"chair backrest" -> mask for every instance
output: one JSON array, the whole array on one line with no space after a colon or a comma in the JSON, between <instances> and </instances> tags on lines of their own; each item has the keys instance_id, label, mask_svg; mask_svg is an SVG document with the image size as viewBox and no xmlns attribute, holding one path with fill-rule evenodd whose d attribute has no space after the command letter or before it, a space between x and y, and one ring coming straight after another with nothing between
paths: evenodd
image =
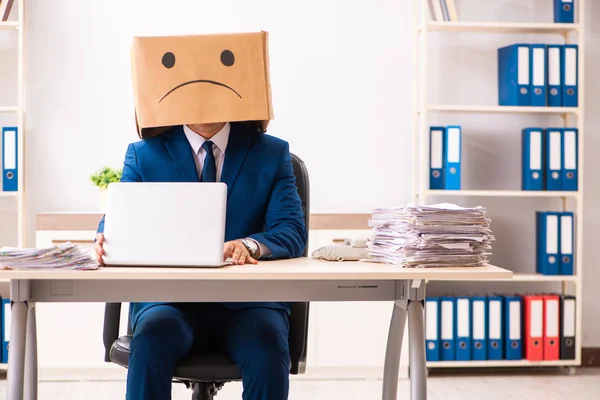
<instances>
[{"instance_id":1,"label":"chair backrest","mask_svg":"<svg viewBox=\"0 0 600 400\"><path fill-rule=\"evenodd\" d=\"M309 310L309 302L295 302L291 304L289 347L290 347L291 368L290 374L300 374L305 372L307 351ZM105 349L105 361L110 363L110 350L114 342L118 338L121 307L121 303L106 303L105 307L103 337L103 341ZM292 162L298 193L301 200L304 214L305 225L307 230L309 229L310 211L310 189L308 171L303 161L297 156L292 154ZM308 240L303 255L308 257ZM128 323L128 334L131 334L131 325Z\"/></svg>"},{"instance_id":2,"label":"chair backrest","mask_svg":"<svg viewBox=\"0 0 600 400\"><path fill-rule=\"evenodd\" d=\"M307 351L308 334L309 302L296 302L291 304L289 345L290 349L291 365L291 374L300 374L305 372ZM303 161L296 155L292 153L292 164L299 196L301 200L303 209L306 229L309 230L310 210L310 189L308 171ZM308 240L303 255L308 257Z\"/></svg>"}]
</instances>

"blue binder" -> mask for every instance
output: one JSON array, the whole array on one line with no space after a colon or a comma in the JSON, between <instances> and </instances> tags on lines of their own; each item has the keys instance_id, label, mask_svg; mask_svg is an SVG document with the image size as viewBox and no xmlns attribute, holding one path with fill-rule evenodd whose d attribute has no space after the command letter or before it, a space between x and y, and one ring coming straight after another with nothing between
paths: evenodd
<instances>
[{"instance_id":1,"label":"blue binder","mask_svg":"<svg viewBox=\"0 0 600 400\"><path fill-rule=\"evenodd\" d=\"M3 127L2 132L2 147L3 151L2 164L2 184L3 191L18 191L18 142L17 127Z\"/></svg>"},{"instance_id":2,"label":"blue binder","mask_svg":"<svg viewBox=\"0 0 600 400\"><path fill-rule=\"evenodd\" d=\"M539 191L544 190L543 157L544 150L543 141L544 134L542 128L527 128L522 130L522 190Z\"/></svg>"},{"instance_id":3,"label":"blue binder","mask_svg":"<svg viewBox=\"0 0 600 400\"><path fill-rule=\"evenodd\" d=\"M526 44L515 44L498 49L498 61L499 105L504 106L531 106L530 66L530 47Z\"/></svg>"},{"instance_id":4,"label":"blue binder","mask_svg":"<svg viewBox=\"0 0 600 400\"><path fill-rule=\"evenodd\" d=\"M575 0L554 0L554 23L574 23L574 17L575 15L574 10L574 6Z\"/></svg>"},{"instance_id":5,"label":"blue binder","mask_svg":"<svg viewBox=\"0 0 600 400\"><path fill-rule=\"evenodd\" d=\"M564 128L562 132L563 166L562 164L562 191L578 191L578 130L577 128Z\"/></svg>"},{"instance_id":6,"label":"blue binder","mask_svg":"<svg viewBox=\"0 0 600 400\"><path fill-rule=\"evenodd\" d=\"M487 298L484 296L471 296L471 309L472 329L471 334L472 346L472 360L487 360L487 329L488 325L487 312Z\"/></svg>"},{"instance_id":7,"label":"blue binder","mask_svg":"<svg viewBox=\"0 0 600 400\"><path fill-rule=\"evenodd\" d=\"M430 127L430 189L435 190L442 190L445 188L444 169L444 148L446 127Z\"/></svg>"},{"instance_id":8,"label":"blue binder","mask_svg":"<svg viewBox=\"0 0 600 400\"><path fill-rule=\"evenodd\" d=\"M536 269L537 273L544 275L559 275L560 252L559 250L560 236L560 213L556 212L537 211L536 214Z\"/></svg>"},{"instance_id":9,"label":"blue binder","mask_svg":"<svg viewBox=\"0 0 600 400\"><path fill-rule=\"evenodd\" d=\"M520 296L514 295L504 295L504 317L505 325L504 334L505 356L506 360L521 360L523 357L523 345L521 321L522 321L522 300Z\"/></svg>"},{"instance_id":10,"label":"blue binder","mask_svg":"<svg viewBox=\"0 0 600 400\"><path fill-rule=\"evenodd\" d=\"M461 128L460 126L448 126L445 131L444 156L444 170L445 190L460 190L461 186L461 145L462 141Z\"/></svg>"},{"instance_id":11,"label":"blue binder","mask_svg":"<svg viewBox=\"0 0 600 400\"><path fill-rule=\"evenodd\" d=\"M547 98L548 106L555 107L562 107L562 93L563 89L562 80L562 64L561 60L562 56L562 45L547 45L547 55L546 59L547 63Z\"/></svg>"},{"instance_id":12,"label":"blue binder","mask_svg":"<svg viewBox=\"0 0 600 400\"><path fill-rule=\"evenodd\" d=\"M575 245L574 236L574 212L562 212L560 215L560 258L559 275L574 275L574 243Z\"/></svg>"},{"instance_id":13,"label":"blue binder","mask_svg":"<svg viewBox=\"0 0 600 400\"><path fill-rule=\"evenodd\" d=\"M562 52L561 56L562 68L562 76L563 90L562 99L563 107L578 107L578 45L562 45Z\"/></svg>"},{"instance_id":14,"label":"blue binder","mask_svg":"<svg viewBox=\"0 0 600 400\"><path fill-rule=\"evenodd\" d=\"M488 307L487 311L488 323L488 360L499 360L503 359L503 297L495 295L490 295L488 298Z\"/></svg>"},{"instance_id":15,"label":"blue binder","mask_svg":"<svg viewBox=\"0 0 600 400\"><path fill-rule=\"evenodd\" d=\"M455 331L456 331L454 322L455 308L455 299L452 297L440 297L440 311L441 329L440 333L441 343L441 350L440 357L442 361L451 361L455 360Z\"/></svg>"},{"instance_id":16,"label":"blue binder","mask_svg":"<svg viewBox=\"0 0 600 400\"><path fill-rule=\"evenodd\" d=\"M458 296L456 300L455 324L456 328L456 360L465 361L471 360L471 321L470 298L465 296Z\"/></svg>"},{"instance_id":17,"label":"blue binder","mask_svg":"<svg viewBox=\"0 0 600 400\"><path fill-rule=\"evenodd\" d=\"M562 180L563 151L562 140L563 132L562 128L547 128L544 135L545 155L545 170L544 174L546 179L546 189L550 191L562 191Z\"/></svg>"},{"instance_id":18,"label":"blue binder","mask_svg":"<svg viewBox=\"0 0 600 400\"><path fill-rule=\"evenodd\" d=\"M427 297L425 301L425 326L426 348L426 361L440 361L440 315L439 298L431 298Z\"/></svg>"},{"instance_id":19,"label":"blue binder","mask_svg":"<svg viewBox=\"0 0 600 400\"><path fill-rule=\"evenodd\" d=\"M546 86L546 45L542 44L530 44L530 71L531 93L531 106L539 106L544 107L547 105Z\"/></svg>"},{"instance_id":20,"label":"blue binder","mask_svg":"<svg viewBox=\"0 0 600 400\"><path fill-rule=\"evenodd\" d=\"M1 351L2 363L8 363L9 342L10 332L11 307L10 298L2 298L2 309L1 314L2 322L2 326L1 330L2 334L2 349Z\"/></svg>"}]
</instances>

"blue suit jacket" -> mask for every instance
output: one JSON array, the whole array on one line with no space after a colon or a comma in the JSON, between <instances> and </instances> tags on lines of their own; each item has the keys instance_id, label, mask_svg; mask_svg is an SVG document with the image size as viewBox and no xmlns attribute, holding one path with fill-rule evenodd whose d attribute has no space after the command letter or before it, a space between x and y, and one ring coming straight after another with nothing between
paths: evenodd
<instances>
[{"instance_id":1,"label":"blue suit jacket","mask_svg":"<svg viewBox=\"0 0 600 400\"><path fill-rule=\"evenodd\" d=\"M250 237L267 246L273 252L269 259L277 259L298 257L303 254L307 241L307 235L300 198L298 196L288 143L280 139L255 131L236 123L231 123L230 135L224 158L221 180L228 188L225 241ZM192 149L180 125L161 135L130 144L126 152L121 182L199 182ZM259 306L290 310L288 303L222 303L231 308L243 308ZM141 312L157 303L131 303L130 313L133 326ZM100 234L104 231L104 216L97 227Z\"/></svg>"}]
</instances>

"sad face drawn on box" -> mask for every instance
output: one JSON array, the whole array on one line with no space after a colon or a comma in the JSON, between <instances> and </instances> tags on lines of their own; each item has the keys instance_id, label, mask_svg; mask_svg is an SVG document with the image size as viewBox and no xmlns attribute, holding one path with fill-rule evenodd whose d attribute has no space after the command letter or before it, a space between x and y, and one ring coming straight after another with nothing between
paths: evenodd
<instances>
[{"instance_id":1,"label":"sad face drawn on box","mask_svg":"<svg viewBox=\"0 0 600 400\"><path fill-rule=\"evenodd\" d=\"M257 33L186 36L162 37L135 37L132 52L132 67L137 129L144 137L144 129L148 132L155 128L186 124L244 121L260 121L264 130L272 117L272 112L266 32Z\"/></svg>"},{"instance_id":2,"label":"sad face drawn on box","mask_svg":"<svg viewBox=\"0 0 600 400\"><path fill-rule=\"evenodd\" d=\"M197 84L202 83L211 84L224 87L230 90L234 93L241 99L242 97L236 90L224 83L211 80L203 79L198 79L185 82L178 85L172 89L162 97L159 101L160 104L165 98L176 90L187 85L192 84ZM224 67L232 67L235 63L235 56L233 52L227 49L226 49L221 52L220 60ZM175 67L176 61L176 57L173 53L169 51L164 54L162 58L162 63L165 68L170 69Z\"/></svg>"}]
</instances>

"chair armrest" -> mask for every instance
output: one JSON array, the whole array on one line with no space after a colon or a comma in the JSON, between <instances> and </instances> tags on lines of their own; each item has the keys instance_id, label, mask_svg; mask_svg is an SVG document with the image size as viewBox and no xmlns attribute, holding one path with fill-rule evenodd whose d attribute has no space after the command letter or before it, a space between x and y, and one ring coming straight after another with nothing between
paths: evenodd
<instances>
[{"instance_id":1,"label":"chair armrest","mask_svg":"<svg viewBox=\"0 0 600 400\"><path fill-rule=\"evenodd\" d=\"M121 303L106 303L105 308L103 332L103 340L105 351L105 362L111 362L110 355L110 350L113 344L118 337L119 333L120 323Z\"/></svg>"}]
</instances>

